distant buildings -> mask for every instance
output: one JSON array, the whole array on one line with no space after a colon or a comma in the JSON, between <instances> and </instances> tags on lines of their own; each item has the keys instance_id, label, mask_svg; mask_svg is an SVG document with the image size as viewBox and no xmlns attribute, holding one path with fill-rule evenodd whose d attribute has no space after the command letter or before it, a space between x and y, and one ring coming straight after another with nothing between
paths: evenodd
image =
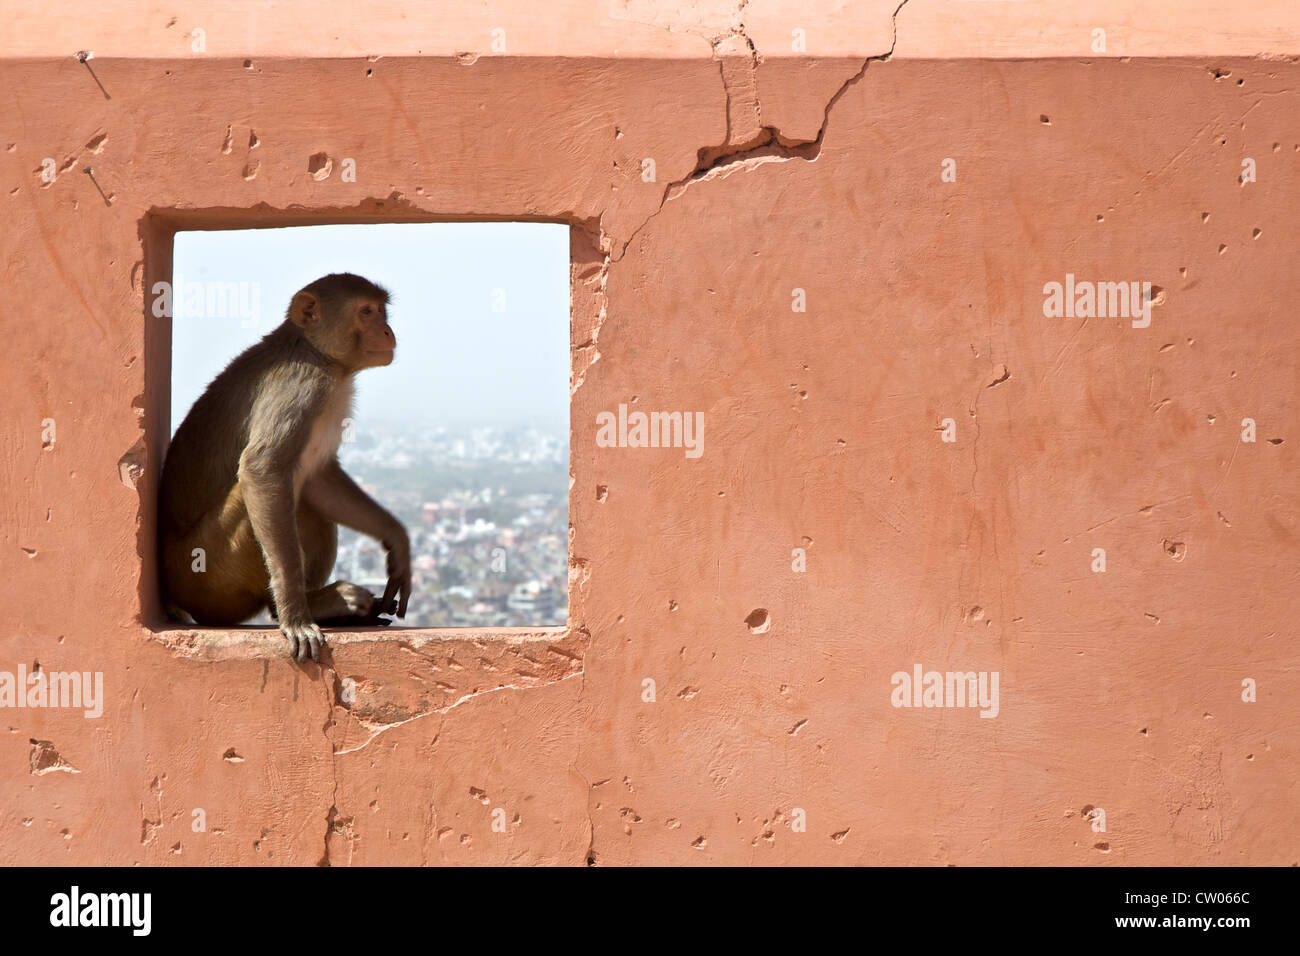
<instances>
[{"instance_id":1,"label":"distant buildings","mask_svg":"<svg viewBox=\"0 0 1300 956\"><path fill-rule=\"evenodd\" d=\"M506 602L507 608L525 615L551 616L555 608L555 596L552 589L538 581L534 580L516 585Z\"/></svg>"},{"instance_id":2,"label":"distant buildings","mask_svg":"<svg viewBox=\"0 0 1300 956\"><path fill-rule=\"evenodd\" d=\"M412 594L403 624L410 626L489 627L561 625L567 620L568 438L535 430L478 428L459 434L443 428L413 431L390 428L357 429L357 441L343 445L339 457L364 487L408 525L412 546ZM386 557L379 543L341 528L336 574L381 594L387 583Z\"/></svg>"}]
</instances>

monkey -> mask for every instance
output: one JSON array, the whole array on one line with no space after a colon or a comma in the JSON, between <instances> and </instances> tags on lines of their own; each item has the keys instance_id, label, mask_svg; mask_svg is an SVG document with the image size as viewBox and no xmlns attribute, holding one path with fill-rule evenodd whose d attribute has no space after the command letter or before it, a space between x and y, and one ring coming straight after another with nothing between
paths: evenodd
<instances>
[{"instance_id":1,"label":"monkey","mask_svg":"<svg viewBox=\"0 0 1300 956\"><path fill-rule=\"evenodd\" d=\"M343 472L337 457L344 419L350 415L354 377L360 370L392 364L397 341L388 321L389 292L366 278L349 273L334 273L311 282L291 298L284 322L233 360L209 385L178 427L166 454L160 482L158 520L162 596L167 612L205 626L232 626L270 606L294 658L320 660L321 623L390 623L381 614L405 617L411 587L410 544L405 527ZM327 584L336 560L338 523L377 539L386 550L388 579L382 599L345 580ZM202 549L203 565L198 564L194 549Z\"/></svg>"}]
</instances>

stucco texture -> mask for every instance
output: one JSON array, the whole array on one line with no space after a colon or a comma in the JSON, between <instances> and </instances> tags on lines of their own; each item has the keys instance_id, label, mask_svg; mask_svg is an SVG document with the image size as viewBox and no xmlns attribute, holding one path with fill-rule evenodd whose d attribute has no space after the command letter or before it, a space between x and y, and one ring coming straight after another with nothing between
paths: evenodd
<instances>
[{"instance_id":1,"label":"stucco texture","mask_svg":"<svg viewBox=\"0 0 1300 956\"><path fill-rule=\"evenodd\" d=\"M1120 4L820 3L627 3L501 4L460 18L385 2L367 22L334 27L297 2L241 19L226 5L97 4L82 17L5 4L13 30L0 45L0 246L4 267L0 491L6 614L0 628L0 670L103 672L103 716L56 708L0 708L0 862L11 864L1290 864L1300 861L1300 670L1293 626L1299 601L1300 279L1300 17L1291 5ZM167 438L168 326L150 312L152 283L169 277L171 232L181 228L447 219L549 219L573 225L570 627L533 632L375 630L334 635L324 663L296 666L273 631L186 631L161 620L153 551L155 487ZM703 413L704 451L598 446L597 415L620 407ZM896 707L891 678L923 668L1001 675L996 718L969 707ZM1079 280L1150 283L1149 321L1044 315L1044 285ZM357 182L308 171L319 154L357 160Z\"/></svg>"}]
</instances>

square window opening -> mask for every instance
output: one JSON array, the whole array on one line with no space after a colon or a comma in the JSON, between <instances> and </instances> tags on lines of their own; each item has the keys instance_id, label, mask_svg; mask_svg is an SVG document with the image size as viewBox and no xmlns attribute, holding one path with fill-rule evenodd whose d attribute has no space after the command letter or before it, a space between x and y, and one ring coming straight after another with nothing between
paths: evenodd
<instances>
[{"instance_id":1,"label":"square window opening","mask_svg":"<svg viewBox=\"0 0 1300 956\"><path fill-rule=\"evenodd\" d=\"M562 222L377 222L244 228L179 225L166 229L171 263L155 260L155 277L168 284L168 307L152 311L171 331L153 346L171 376L156 385L154 427L169 440L210 382L236 357L286 321L286 310L294 293L322 275L349 271L379 284L392 295L387 314L398 345L390 366L364 369L354 376L355 398L345 421L337 458L346 473L406 528L411 544L412 583L406 618L393 620L394 628L549 628L569 625L570 228ZM385 550L379 542L340 525L336 558L329 581L349 581L380 596L387 583ZM237 629L275 624L267 609L233 626ZM210 629L163 616L162 628Z\"/></svg>"}]
</instances>

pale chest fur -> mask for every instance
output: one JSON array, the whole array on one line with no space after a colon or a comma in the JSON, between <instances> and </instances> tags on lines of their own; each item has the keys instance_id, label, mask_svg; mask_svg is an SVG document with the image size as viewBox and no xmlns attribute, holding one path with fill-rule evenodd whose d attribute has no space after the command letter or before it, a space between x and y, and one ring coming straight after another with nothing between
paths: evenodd
<instances>
[{"instance_id":1,"label":"pale chest fur","mask_svg":"<svg viewBox=\"0 0 1300 956\"><path fill-rule=\"evenodd\" d=\"M312 425L308 440L294 470L294 488L296 496L305 481L336 455L342 440L343 421L351 415L354 389L351 379L347 379L333 390L326 404Z\"/></svg>"}]
</instances>

